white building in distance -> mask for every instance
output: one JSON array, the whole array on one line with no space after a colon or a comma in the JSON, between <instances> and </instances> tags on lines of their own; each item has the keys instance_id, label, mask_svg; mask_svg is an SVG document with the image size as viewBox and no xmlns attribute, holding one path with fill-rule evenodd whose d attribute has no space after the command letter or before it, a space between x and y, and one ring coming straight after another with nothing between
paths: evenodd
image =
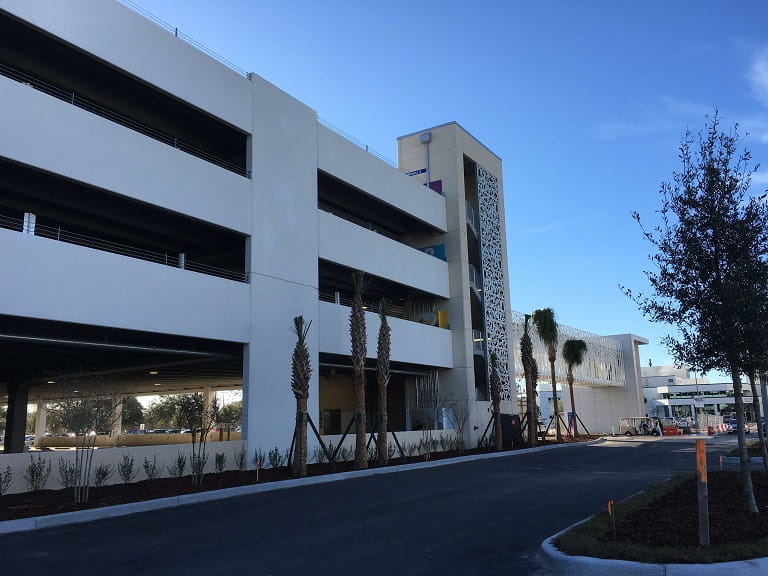
<instances>
[{"instance_id":1,"label":"white building in distance","mask_svg":"<svg viewBox=\"0 0 768 576\"><path fill-rule=\"evenodd\" d=\"M698 375L688 367L666 366L648 366L641 369L646 409L647 414L654 417L695 418L696 414L707 414L728 418L735 417L735 401L732 382L711 383L708 378ZM751 391L748 384L744 384L744 393L745 410L747 421L755 421Z\"/></svg>"}]
</instances>

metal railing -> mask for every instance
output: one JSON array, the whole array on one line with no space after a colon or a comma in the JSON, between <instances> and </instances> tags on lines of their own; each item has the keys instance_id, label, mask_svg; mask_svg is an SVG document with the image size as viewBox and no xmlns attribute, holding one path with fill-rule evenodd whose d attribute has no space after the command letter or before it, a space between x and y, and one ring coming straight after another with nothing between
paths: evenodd
<instances>
[{"instance_id":1,"label":"metal railing","mask_svg":"<svg viewBox=\"0 0 768 576\"><path fill-rule=\"evenodd\" d=\"M119 0L119 1L147 19L171 33L178 38L221 63L240 75L246 78L251 77L248 72L179 30L178 27L173 26L138 5L130 0ZM395 168L400 169L397 163L386 156L369 147L368 145L345 132L330 122L318 116L317 121L367 152Z\"/></svg>"},{"instance_id":2,"label":"metal railing","mask_svg":"<svg viewBox=\"0 0 768 576\"><path fill-rule=\"evenodd\" d=\"M415 313L403 306L390 302L386 316L396 318L418 323L424 323L422 318L426 313ZM351 308L353 300L351 296L336 291L324 290L319 290L319 300ZM378 314L379 310L379 301L363 298L363 306L368 311ZM447 329L451 329L449 326L445 327L439 326L437 323L433 324L428 324ZM430 312L429 314L436 317L436 312Z\"/></svg>"},{"instance_id":3,"label":"metal railing","mask_svg":"<svg viewBox=\"0 0 768 576\"><path fill-rule=\"evenodd\" d=\"M328 121L317 115L317 121L331 130L357 146L391 166L401 171L397 163L380 153L371 148L366 144L347 133Z\"/></svg>"},{"instance_id":4,"label":"metal railing","mask_svg":"<svg viewBox=\"0 0 768 576\"><path fill-rule=\"evenodd\" d=\"M85 247L177 268L182 267L186 270L245 283L248 283L248 275L244 273L216 267L192 261L186 258L182 261L179 254L147 250L66 230L61 228L37 224L34 227L34 235L41 237ZM0 227L22 233L24 226L24 219L0 215Z\"/></svg>"},{"instance_id":5,"label":"metal railing","mask_svg":"<svg viewBox=\"0 0 768 576\"><path fill-rule=\"evenodd\" d=\"M483 355L484 353L484 339L483 332L478 330L472 330L473 342L473 353Z\"/></svg>"},{"instance_id":6,"label":"metal railing","mask_svg":"<svg viewBox=\"0 0 768 576\"><path fill-rule=\"evenodd\" d=\"M482 279L480 275L474 265L470 264L468 266L470 285L473 288L477 291L480 291L482 288Z\"/></svg>"},{"instance_id":7,"label":"metal railing","mask_svg":"<svg viewBox=\"0 0 768 576\"><path fill-rule=\"evenodd\" d=\"M168 134L83 98L75 93L41 80L35 77L0 63L0 75L4 76L113 122L120 125L215 165L250 179L250 172L234 163L222 159Z\"/></svg>"},{"instance_id":8,"label":"metal railing","mask_svg":"<svg viewBox=\"0 0 768 576\"><path fill-rule=\"evenodd\" d=\"M478 231L479 229L477 222L477 218L473 207L468 200L466 203L466 217L467 223L470 227L474 233L476 237L479 237Z\"/></svg>"},{"instance_id":9,"label":"metal railing","mask_svg":"<svg viewBox=\"0 0 768 576\"><path fill-rule=\"evenodd\" d=\"M319 290L319 301L334 303L348 307L352 306L353 298L334 291ZM387 316L408 320L410 320L403 307L390 302L388 309ZM363 305L366 310L378 314L379 310L379 302L363 298Z\"/></svg>"},{"instance_id":10,"label":"metal railing","mask_svg":"<svg viewBox=\"0 0 768 576\"><path fill-rule=\"evenodd\" d=\"M200 51L211 57L245 78L249 78L249 73L244 70L222 56L211 50L191 37L178 30L178 28L171 25L138 5L130 0L118 0L145 18L151 21Z\"/></svg>"},{"instance_id":11,"label":"metal railing","mask_svg":"<svg viewBox=\"0 0 768 576\"><path fill-rule=\"evenodd\" d=\"M410 244L402 237L380 228L369 222L321 202L318 202L318 209L327 212L352 223L372 231L403 244L410 246Z\"/></svg>"},{"instance_id":12,"label":"metal railing","mask_svg":"<svg viewBox=\"0 0 768 576\"><path fill-rule=\"evenodd\" d=\"M433 252L426 251L415 246L404 237L392 233L376 226L372 223L359 218L348 213L328 205L322 202L318 202L318 209L325 212L332 214L340 218L393 240L399 243L429 255L435 258L441 259Z\"/></svg>"}]
</instances>

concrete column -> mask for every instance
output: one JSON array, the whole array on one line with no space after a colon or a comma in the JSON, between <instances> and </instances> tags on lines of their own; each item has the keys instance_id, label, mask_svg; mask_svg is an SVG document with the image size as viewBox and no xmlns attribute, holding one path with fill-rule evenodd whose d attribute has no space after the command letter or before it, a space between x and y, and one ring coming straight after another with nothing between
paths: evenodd
<instances>
[{"instance_id":1,"label":"concrete column","mask_svg":"<svg viewBox=\"0 0 768 576\"><path fill-rule=\"evenodd\" d=\"M117 446L119 437L122 431L123 396L118 396L115 401L112 424L112 428L110 432L112 444Z\"/></svg>"},{"instance_id":2,"label":"concrete column","mask_svg":"<svg viewBox=\"0 0 768 576\"><path fill-rule=\"evenodd\" d=\"M25 434L27 414L27 408L30 384L26 383L9 382L7 385L8 399L8 407L6 423L4 453L20 453L24 451L25 443Z\"/></svg>"},{"instance_id":3,"label":"concrete column","mask_svg":"<svg viewBox=\"0 0 768 576\"><path fill-rule=\"evenodd\" d=\"M250 254L251 326L243 380L245 433L244 437L250 461L256 448L266 451L276 447L287 451L292 441L295 424L296 402L290 388L291 356L297 339L290 331L295 316L302 315L306 322L312 322L307 341L313 370L310 382L308 409L315 423L319 422L318 385L319 338L317 173L318 169L318 126L315 112L262 79L252 76L254 111L253 135L251 139L251 162L253 174L252 237ZM316 444L311 433L306 446L311 453Z\"/></svg>"},{"instance_id":4,"label":"concrete column","mask_svg":"<svg viewBox=\"0 0 768 576\"><path fill-rule=\"evenodd\" d=\"M47 404L41 400L37 402L37 409L35 429L35 446L39 448L42 444L42 440L45 435L47 416Z\"/></svg>"}]
</instances>

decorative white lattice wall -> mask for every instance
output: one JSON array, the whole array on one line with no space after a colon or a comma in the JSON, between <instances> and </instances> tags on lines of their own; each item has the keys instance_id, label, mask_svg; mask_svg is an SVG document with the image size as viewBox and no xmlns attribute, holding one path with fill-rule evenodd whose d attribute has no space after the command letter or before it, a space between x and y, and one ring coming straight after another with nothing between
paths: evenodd
<instances>
[{"instance_id":1,"label":"decorative white lattice wall","mask_svg":"<svg viewBox=\"0 0 768 576\"><path fill-rule=\"evenodd\" d=\"M476 174L479 209L481 254L483 285L483 301L486 332L485 336L489 362L491 353L496 353L498 360L498 370L502 384L502 400L512 400L510 370L510 360L508 352L506 302L505 291L498 179L486 169L477 164Z\"/></svg>"},{"instance_id":2,"label":"decorative white lattice wall","mask_svg":"<svg viewBox=\"0 0 768 576\"><path fill-rule=\"evenodd\" d=\"M559 323L558 328L559 333L557 359L555 364L556 378L561 383L566 382L567 366L562 357L562 346L567 339L583 339L587 344L587 352L581 365L574 368L574 382L577 386L600 387L610 386L617 387L625 387L625 372L621 342L617 339L588 332ZM532 341L534 354L539 367L539 383L548 384L550 377L550 372L547 349L539 339L532 321L529 321L529 335ZM516 311L510 311L513 349L517 378L524 378L520 356L520 339L523 333L524 315Z\"/></svg>"}]
</instances>

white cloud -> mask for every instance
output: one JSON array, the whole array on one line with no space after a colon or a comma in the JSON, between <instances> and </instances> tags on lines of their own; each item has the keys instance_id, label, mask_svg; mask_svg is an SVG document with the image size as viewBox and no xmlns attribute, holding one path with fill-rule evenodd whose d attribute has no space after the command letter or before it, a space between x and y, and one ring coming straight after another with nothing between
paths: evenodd
<instances>
[{"instance_id":1,"label":"white cloud","mask_svg":"<svg viewBox=\"0 0 768 576\"><path fill-rule=\"evenodd\" d=\"M756 95L764 104L768 105L768 48L764 48L757 53L751 67L749 79L753 89Z\"/></svg>"},{"instance_id":2,"label":"white cloud","mask_svg":"<svg viewBox=\"0 0 768 576\"><path fill-rule=\"evenodd\" d=\"M703 121L705 115L712 114L714 107L700 102L664 95L657 100L653 107L635 119L626 120L620 119L608 120L597 126L597 136L601 139L619 139L659 133L676 134L689 123L697 125Z\"/></svg>"}]
</instances>

